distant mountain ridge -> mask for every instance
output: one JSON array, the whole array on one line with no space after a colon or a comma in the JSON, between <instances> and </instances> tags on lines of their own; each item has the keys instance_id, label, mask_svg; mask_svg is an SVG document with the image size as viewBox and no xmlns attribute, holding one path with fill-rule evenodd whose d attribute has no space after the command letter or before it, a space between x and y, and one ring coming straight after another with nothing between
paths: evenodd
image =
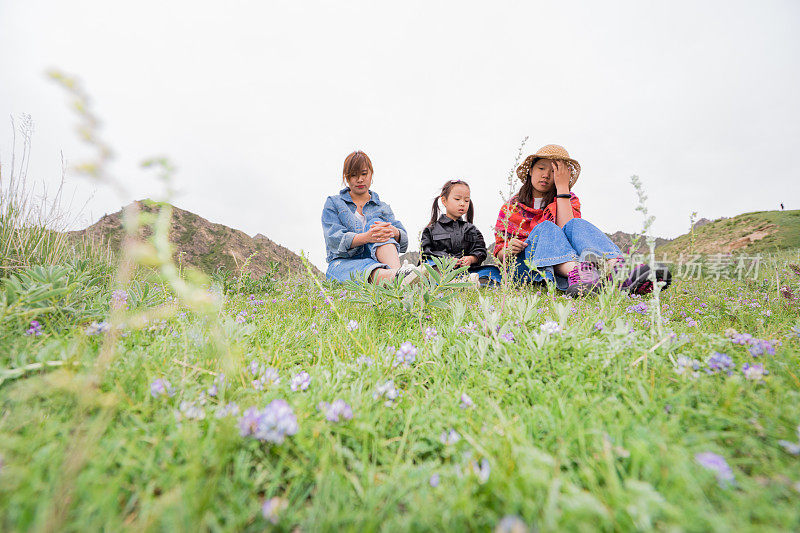
<instances>
[{"instance_id":1,"label":"distant mountain ridge","mask_svg":"<svg viewBox=\"0 0 800 533\"><path fill-rule=\"evenodd\" d=\"M301 258L290 250L274 242L264 235L260 233L252 237L243 232L221 224L213 223L191 212L172 206L172 218L169 234L170 242L175 246L175 260L210 274L221 266L231 271L238 271L244 264L248 257L255 254L248 264L248 269L256 278L272 272L273 264L277 263L277 273L282 275L306 272ZM122 209L116 213L105 215L96 223L83 230L70 232L70 235L81 237L85 236L95 241L109 244L114 251L119 250L124 234L122 223ZM155 211L143 201L135 201L140 210L151 212ZM320 271L312 265L312 271L317 275L321 275ZM143 230L141 237L148 237L149 231Z\"/></svg>"}]
</instances>

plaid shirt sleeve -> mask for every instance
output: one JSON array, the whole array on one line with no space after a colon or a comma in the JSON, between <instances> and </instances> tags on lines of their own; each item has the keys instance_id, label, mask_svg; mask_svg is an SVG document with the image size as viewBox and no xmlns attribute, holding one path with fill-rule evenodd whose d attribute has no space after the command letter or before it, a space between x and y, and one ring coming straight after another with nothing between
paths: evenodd
<instances>
[{"instance_id":1,"label":"plaid shirt sleeve","mask_svg":"<svg viewBox=\"0 0 800 533\"><path fill-rule=\"evenodd\" d=\"M505 245L506 241L509 237L513 237L513 232L509 218L512 211L510 206L510 202L506 202L501 208L494 228L495 238L495 243L493 253L496 256Z\"/></svg>"},{"instance_id":2,"label":"plaid shirt sleeve","mask_svg":"<svg viewBox=\"0 0 800 533\"><path fill-rule=\"evenodd\" d=\"M557 206L557 200L555 200L545 208L542 219L551 221L555 223L556 222ZM580 202L578 198L574 193L570 193L571 195L570 201L574 218L581 218L580 207Z\"/></svg>"}]
</instances>

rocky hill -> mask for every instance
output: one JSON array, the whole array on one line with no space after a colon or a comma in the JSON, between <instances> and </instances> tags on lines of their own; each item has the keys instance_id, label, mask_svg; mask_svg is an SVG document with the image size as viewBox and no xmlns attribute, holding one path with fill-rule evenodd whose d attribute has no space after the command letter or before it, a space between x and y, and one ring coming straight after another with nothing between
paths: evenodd
<instances>
[{"instance_id":1,"label":"rocky hill","mask_svg":"<svg viewBox=\"0 0 800 533\"><path fill-rule=\"evenodd\" d=\"M624 253L649 253L649 250L645 236L639 236L638 242L635 250L630 250L637 235L623 232L622 231L618 231L612 234L606 234L620 249ZM671 239L656 237L655 242L656 249L657 248L671 242Z\"/></svg>"},{"instance_id":2,"label":"rocky hill","mask_svg":"<svg viewBox=\"0 0 800 533\"><path fill-rule=\"evenodd\" d=\"M170 234L170 241L175 247L175 258L185 264L210 274L221 266L237 273L249 256L254 255L247 266L254 277L260 277L268 273L275 273L281 275L306 271L299 256L260 233L253 238L243 232L221 224L213 223L193 213L173 206ZM81 237L85 236L97 242L108 243L114 251L119 249L124 233L122 225L122 211L104 216L96 223L83 230L70 232L71 235ZM153 212L154 208L148 206L146 202L136 201L139 209ZM150 230L143 230L141 237L147 237ZM318 275L322 274L312 264L312 270Z\"/></svg>"}]
</instances>

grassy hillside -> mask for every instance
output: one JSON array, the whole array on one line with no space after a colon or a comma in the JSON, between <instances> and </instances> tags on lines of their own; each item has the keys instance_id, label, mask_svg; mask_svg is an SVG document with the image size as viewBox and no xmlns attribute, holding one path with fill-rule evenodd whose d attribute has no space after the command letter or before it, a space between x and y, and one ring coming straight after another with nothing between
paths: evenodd
<instances>
[{"instance_id":1,"label":"grassy hillside","mask_svg":"<svg viewBox=\"0 0 800 533\"><path fill-rule=\"evenodd\" d=\"M365 294L326 282L324 291L309 278L280 282L265 293L215 294L216 307L205 312L187 306L161 284L137 279L120 288L81 264L23 272L0 287L0 531L747 531L796 531L800 525L800 461L795 453L800 412L798 300L761 281L677 281L660 299L631 298L610 287L600 296L572 301L531 287L452 291L453 299L426 299L419 285L407 293L410 309L392 297L377 305L359 301ZM784 268L794 259L787 253L772 257L764 275L798 288L800 278ZM659 312L664 319L663 332L653 325Z\"/></svg>"},{"instance_id":2,"label":"grassy hillside","mask_svg":"<svg viewBox=\"0 0 800 533\"><path fill-rule=\"evenodd\" d=\"M740 253L753 254L800 248L800 209L791 211L766 211L746 213L730 218L716 220L695 229L692 244L692 233L685 234L657 248L659 255L676 256L683 254L697 254Z\"/></svg>"}]
</instances>

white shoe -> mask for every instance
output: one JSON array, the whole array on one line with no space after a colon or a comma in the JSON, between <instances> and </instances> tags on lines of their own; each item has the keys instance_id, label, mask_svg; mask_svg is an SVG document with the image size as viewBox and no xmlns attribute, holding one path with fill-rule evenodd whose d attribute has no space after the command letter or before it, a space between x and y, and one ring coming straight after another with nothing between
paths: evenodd
<instances>
[{"instance_id":1,"label":"white shoe","mask_svg":"<svg viewBox=\"0 0 800 533\"><path fill-rule=\"evenodd\" d=\"M476 287L474 288L480 288L479 274L476 272L474 272L469 274L468 279L469 283L470 283Z\"/></svg>"},{"instance_id":2,"label":"white shoe","mask_svg":"<svg viewBox=\"0 0 800 533\"><path fill-rule=\"evenodd\" d=\"M407 259L397 272L397 276L402 276L402 286L409 286L414 284L420 281L421 272L419 267L414 266L408 263Z\"/></svg>"}]
</instances>

